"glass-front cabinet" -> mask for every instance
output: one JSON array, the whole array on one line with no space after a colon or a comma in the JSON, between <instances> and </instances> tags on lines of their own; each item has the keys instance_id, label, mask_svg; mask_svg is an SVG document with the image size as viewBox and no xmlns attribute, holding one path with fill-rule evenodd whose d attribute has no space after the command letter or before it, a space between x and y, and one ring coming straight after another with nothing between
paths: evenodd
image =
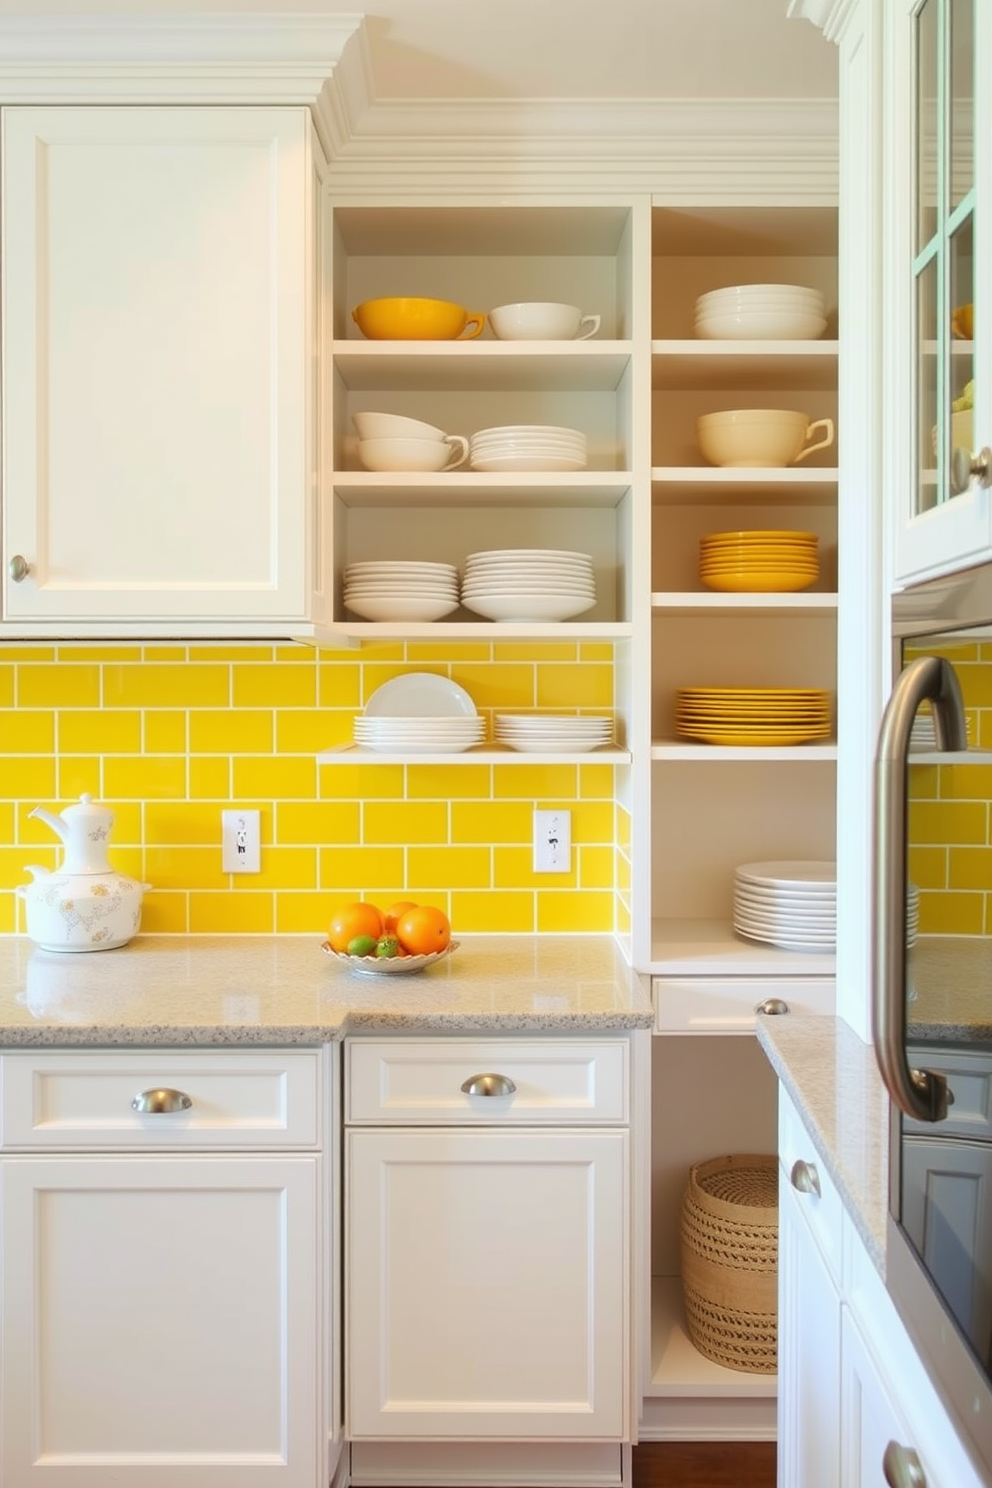
<instances>
[{"instance_id":1,"label":"glass-front cabinet","mask_svg":"<svg viewBox=\"0 0 992 1488\"><path fill-rule=\"evenodd\" d=\"M992 7L984 0L896 0L890 13L894 84L887 111L892 172L886 191L889 281L882 289L887 321L883 339L889 350L885 394L888 452L886 461L896 515L894 566L897 583L908 583L979 562L992 553L992 510L987 447L992 441L992 306L992 243L991 239L992 117L987 76L992 56Z\"/></svg>"}]
</instances>

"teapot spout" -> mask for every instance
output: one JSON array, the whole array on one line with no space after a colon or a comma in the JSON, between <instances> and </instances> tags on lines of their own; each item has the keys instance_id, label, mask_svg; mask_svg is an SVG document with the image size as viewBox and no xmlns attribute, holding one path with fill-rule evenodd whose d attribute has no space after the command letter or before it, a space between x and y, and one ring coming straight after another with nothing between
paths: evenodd
<instances>
[{"instance_id":1,"label":"teapot spout","mask_svg":"<svg viewBox=\"0 0 992 1488\"><path fill-rule=\"evenodd\" d=\"M32 875L32 879L36 881L50 875L50 869L37 865L25 865L25 871ZM16 887L14 892L22 896L25 894L30 886L21 884Z\"/></svg>"},{"instance_id":2,"label":"teapot spout","mask_svg":"<svg viewBox=\"0 0 992 1488\"><path fill-rule=\"evenodd\" d=\"M64 842L68 839L68 827L61 817L37 805L29 814L29 816L38 818L53 829Z\"/></svg>"}]
</instances>

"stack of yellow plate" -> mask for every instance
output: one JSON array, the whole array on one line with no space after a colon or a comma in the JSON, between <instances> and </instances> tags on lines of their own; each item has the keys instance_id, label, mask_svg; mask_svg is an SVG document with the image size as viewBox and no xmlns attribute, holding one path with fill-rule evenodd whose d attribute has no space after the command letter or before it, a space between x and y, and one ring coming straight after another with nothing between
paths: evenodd
<instances>
[{"instance_id":1,"label":"stack of yellow plate","mask_svg":"<svg viewBox=\"0 0 992 1488\"><path fill-rule=\"evenodd\" d=\"M816 534L802 531L776 530L751 530L710 534L700 539L700 576L703 584L712 589L727 592L795 592L806 588L816 581L819 571Z\"/></svg>"},{"instance_id":2,"label":"stack of yellow plate","mask_svg":"<svg viewBox=\"0 0 992 1488\"><path fill-rule=\"evenodd\" d=\"M829 738L831 730L831 694L825 690L792 688L683 688L676 691L675 722L676 732L680 737L718 745L788 746Z\"/></svg>"}]
</instances>

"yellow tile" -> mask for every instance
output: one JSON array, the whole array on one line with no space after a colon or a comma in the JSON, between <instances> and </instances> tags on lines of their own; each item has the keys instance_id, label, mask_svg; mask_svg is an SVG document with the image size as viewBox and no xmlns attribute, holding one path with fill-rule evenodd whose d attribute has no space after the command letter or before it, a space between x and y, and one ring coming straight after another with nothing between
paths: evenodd
<instances>
[{"instance_id":1,"label":"yellow tile","mask_svg":"<svg viewBox=\"0 0 992 1488\"><path fill-rule=\"evenodd\" d=\"M967 708L992 708L992 669L985 665L969 665L956 662L956 668L960 680L963 698Z\"/></svg>"},{"instance_id":2,"label":"yellow tile","mask_svg":"<svg viewBox=\"0 0 992 1488\"><path fill-rule=\"evenodd\" d=\"M984 896L980 893L958 892L921 893L919 929L921 934L945 934L978 935L983 934L984 916Z\"/></svg>"},{"instance_id":3,"label":"yellow tile","mask_svg":"<svg viewBox=\"0 0 992 1488\"><path fill-rule=\"evenodd\" d=\"M494 868L494 885L502 889L516 886L536 889L548 886L549 875L544 873L537 874L533 870L533 848L529 843L525 846L513 846L507 847L496 845L493 850ZM571 871L566 874L553 874L554 886L561 889L573 887L577 884L576 855L573 850Z\"/></svg>"},{"instance_id":4,"label":"yellow tile","mask_svg":"<svg viewBox=\"0 0 992 1488\"><path fill-rule=\"evenodd\" d=\"M331 750L337 750L342 746L353 744L353 728L354 712L337 709L323 709L318 712L319 726L317 733L315 753Z\"/></svg>"},{"instance_id":5,"label":"yellow tile","mask_svg":"<svg viewBox=\"0 0 992 1488\"><path fill-rule=\"evenodd\" d=\"M992 799L992 765L948 765L937 767L939 783L939 794L942 799L985 801Z\"/></svg>"},{"instance_id":6,"label":"yellow tile","mask_svg":"<svg viewBox=\"0 0 992 1488\"><path fill-rule=\"evenodd\" d=\"M267 799L284 798L314 798L316 786L316 761L310 758L249 757L233 759L233 788L235 799L242 800L250 797Z\"/></svg>"},{"instance_id":7,"label":"yellow tile","mask_svg":"<svg viewBox=\"0 0 992 1488\"><path fill-rule=\"evenodd\" d=\"M987 750L992 748L992 710L982 710L976 714L978 722L975 734L975 741L980 749Z\"/></svg>"},{"instance_id":8,"label":"yellow tile","mask_svg":"<svg viewBox=\"0 0 992 1488\"><path fill-rule=\"evenodd\" d=\"M326 710L315 709L299 710L282 708L275 714L276 730L276 753L299 753L312 755L339 742L344 742L352 737L351 715L344 715L341 720L346 730L343 737L333 738L329 731L329 716Z\"/></svg>"},{"instance_id":9,"label":"yellow tile","mask_svg":"<svg viewBox=\"0 0 992 1488\"><path fill-rule=\"evenodd\" d=\"M493 708L508 712L527 710L535 706L535 667L524 663L506 663L476 664L465 662L451 666L451 678L469 693L478 709Z\"/></svg>"},{"instance_id":10,"label":"yellow tile","mask_svg":"<svg viewBox=\"0 0 992 1488\"><path fill-rule=\"evenodd\" d=\"M188 899L185 893L156 891L146 895L142 903L141 934L187 934L189 929L187 911Z\"/></svg>"},{"instance_id":11,"label":"yellow tile","mask_svg":"<svg viewBox=\"0 0 992 1488\"><path fill-rule=\"evenodd\" d=\"M185 754L187 750L187 713L168 710L148 710L144 716L144 750L153 753Z\"/></svg>"},{"instance_id":12,"label":"yellow tile","mask_svg":"<svg viewBox=\"0 0 992 1488\"><path fill-rule=\"evenodd\" d=\"M498 799L511 799L530 800L542 806L549 800L563 806L576 798L577 775L576 767L571 765L497 765L493 767L493 796Z\"/></svg>"},{"instance_id":13,"label":"yellow tile","mask_svg":"<svg viewBox=\"0 0 992 1488\"><path fill-rule=\"evenodd\" d=\"M192 709L189 714L189 748L192 754L272 753L274 734L274 718L271 710L253 709Z\"/></svg>"},{"instance_id":14,"label":"yellow tile","mask_svg":"<svg viewBox=\"0 0 992 1488\"><path fill-rule=\"evenodd\" d=\"M136 710L68 710L57 713L58 753L76 753L133 754L140 753L142 740L141 732L142 714Z\"/></svg>"},{"instance_id":15,"label":"yellow tile","mask_svg":"<svg viewBox=\"0 0 992 1488\"><path fill-rule=\"evenodd\" d=\"M604 664L590 663L571 666L544 665L539 669L537 683L536 706L543 708L562 707L612 709L614 700L614 667Z\"/></svg>"},{"instance_id":16,"label":"yellow tile","mask_svg":"<svg viewBox=\"0 0 992 1488\"><path fill-rule=\"evenodd\" d=\"M114 645L108 644L86 645L73 643L61 645L57 648L57 657L59 661L104 663L115 661L130 661L139 662L142 658L142 647L138 645Z\"/></svg>"},{"instance_id":17,"label":"yellow tile","mask_svg":"<svg viewBox=\"0 0 992 1488\"><path fill-rule=\"evenodd\" d=\"M495 642L492 647L493 660L499 662L527 662L531 663L556 662L560 663L577 661L579 652L578 645L574 642L543 641L509 642Z\"/></svg>"},{"instance_id":18,"label":"yellow tile","mask_svg":"<svg viewBox=\"0 0 992 1488\"><path fill-rule=\"evenodd\" d=\"M477 799L488 800L491 795L491 765L460 764L456 767L412 764L407 767L407 797L413 799Z\"/></svg>"},{"instance_id":19,"label":"yellow tile","mask_svg":"<svg viewBox=\"0 0 992 1488\"><path fill-rule=\"evenodd\" d=\"M612 801L593 802L579 799L571 807L571 833L573 843L613 843L614 831L614 810Z\"/></svg>"},{"instance_id":20,"label":"yellow tile","mask_svg":"<svg viewBox=\"0 0 992 1488\"><path fill-rule=\"evenodd\" d=\"M545 889L537 892L537 933L604 933L612 931L614 922L614 896L610 892L582 891L571 892Z\"/></svg>"},{"instance_id":21,"label":"yellow tile","mask_svg":"<svg viewBox=\"0 0 992 1488\"><path fill-rule=\"evenodd\" d=\"M440 663L444 665L454 660L459 664L475 661L487 661L491 659L494 649L488 641L454 643L441 641L412 641L407 643L406 658L409 662L419 665L425 663Z\"/></svg>"},{"instance_id":22,"label":"yellow tile","mask_svg":"<svg viewBox=\"0 0 992 1488\"><path fill-rule=\"evenodd\" d=\"M100 707L100 667L94 664L67 665L60 663L50 663L43 665L30 665L25 663L18 668L17 685L17 699L19 708L64 707Z\"/></svg>"},{"instance_id":23,"label":"yellow tile","mask_svg":"<svg viewBox=\"0 0 992 1488\"><path fill-rule=\"evenodd\" d=\"M907 796L909 800L917 800L936 799L940 794L940 767L932 764L916 764L909 767L907 778Z\"/></svg>"},{"instance_id":24,"label":"yellow tile","mask_svg":"<svg viewBox=\"0 0 992 1488\"><path fill-rule=\"evenodd\" d=\"M15 670L13 664L0 664L0 708L13 708L15 693Z\"/></svg>"},{"instance_id":25,"label":"yellow tile","mask_svg":"<svg viewBox=\"0 0 992 1488\"><path fill-rule=\"evenodd\" d=\"M214 802L171 800L165 802L149 802L144 809L144 840L148 846L172 847L184 845L194 845L215 848L219 859L222 831L221 808ZM261 839L266 840L266 822L263 816Z\"/></svg>"},{"instance_id":26,"label":"yellow tile","mask_svg":"<svg viewBox=\"0 0 992 1488\"><path fill-rule=\"evenodd\" d=\"M924 848L913 844L909 850L907 857L907 870L909 881L915 884L921 889L946 888L948 869L948 849L944 846Z\"/></svg>"},{"instance_id":27,"label":"yellow tile","mask_svg":"<svg viewBox=\"0 0 992 1488\"><path fill-rule=\"evenodd\" d=\"M283 891L276 893L276 920L275 931L279 934L311 934L321 939L326 936L330 916L327 893L300 891ZM317 946L317 954L321 954Z\"/></svg>"},{"instance_id":28,"label":"yellow tile","mask_svg":"<svg viewBox=\"0 0 992 1488\"><path fill-rule=\"evenodd\" d=\"M407 883L413 894L425 890L447 890L452 883L470 889L492 886L489 848L473 847L437 846L433 847L411 847L407 853Z\"/></svg>"},{"instance_id":29,"label":"yellow tile","mask_svg":"<svg viewBox=\"0 0 992 1488\"><path fill-rule=\"evenodd\" d=\"M573 855L578 857L578 881L582 889L613 889L615 885L615 870L613 847L583 845L577 849L573 848Z\"/></svg>"},{"instance_id":30,"label":"yellow tile","mask_svg":"<svg viewBox=\"0 0 992 1488\"><path fill-rule=\"evenodd\" d=\"M400 765L336 765L330 766L320 766L320 799L366 800L371 799L401 799L404 794L404 767Z\"/></svg>"},{"instance_id":31,"label":"yellow tile","mask_svg":"<svg viewBox=\"0 0 992 1488\"><path fill-rule=\"evenodd\" d=\"M218 645L199 644L191 648L197 662L218 661L234 663L261 662L271 663L275 658L275 649L272 645L230 642ZM287 652L293 652L294 647L281 648Z\"/></svg>"},{"instance_id":32,"label":"yellow tile","mask_svg":"<svg viewBox=\"0 0 992 1488\"><path fill-rule=\"evenodd\" d=\"M142 844L144 840L144 808L141 802L114 802L107 802L113 811L114 819L111 837L111 852L115 844ZM72 798L62 797L67 803Z\"/></svg>"},{"instance_id":33,"label":"yellow tile","mask_svg":"<svg viewBox=\"0 0 992 1488\"><path fill-rule=\"evenodd\" d=\"M17 906L18 902L12 893L1 893L0 898L0 934L17 934Z\"/></svg>"},{"instance_id":34,"label":"yellow tile","mask_svg":"<svg viewBox=\"0 0 992 1488\"><path fill-rule=\"evenodd\" d=\"M44 646L37 646L33 644L23 645L10 645L0 644L0 661L7 663L22 661L33 663L50 662L55 659L56 651L54 647Z\"/></svg>"},{"instance_id":35,"label":"yellow tile","mask_svg":"<svg viewBox=\"0 0 992 1488\"><path fill-rule=\"evenodd\" d=\"M533 809L529 803L475 801L462 803L454 802L451 809L451 840L456 843L531 843L533 831Z\"/></svg>"},{"instance_id":36,"label":"yellow tile","mask_svg":"<svg viewBox=\"0 0 992 1488\"><path fill-rule=\"evenodd\" d=\"M0 754L52 754L55 746L55 714L47 710L29 711L19 707L6 712L0 732ZM2 769L5 777L7 773L6 763Z\"/></svg>"},{"instance_id":37,"label":"yellow tile","mask_svg":"<svg viewBox=\"0 0 992 1488\"><path fill-rule=\"evenodd\" d=\"M583 662L606 662L613 664L615 657L614 647L611 643L605 642L583 641L579 648L579 659Z\"/></svg>"},{"instance_id":38,"label":"yellow tile","mask_svg":"<svg viewBox=\"0 0 992 1488\"><path fill-rule=\"evenodd\" d=\"M960 802L942 801L933 803L913 802L909 814L912 840L923 844L956 843L985 843L987 839L987 808L984 802Z\"/></svg>"},{"instance_id":39,"label":"yellow tile","mask_svg":"<svg viewBox=\"0 0 992 1488\"><path fill-rule=\"evenodd\" d=\"M140 882L146 881L144 867L144 853L142 848L115 845L111 844L109 851L110 864L114 870L131 877Z\"/></svg>"},{"instance_id":40,"label":"yellow tile","mask_svg":"<svg viewBox=\"0 0 992 1488\"><path fill-rule=\"evenodd\" d=\"M607 764L584 764L579 767L578 794L586 801L598 799L614 802L616 787L616 766Z\"/></svg>"},{"instance_id":41,"label":"yellow tile","mask_svg":"<svg viewBox=\"0 0 992 1488\"><path fill-rule=\"evenodd\" d=\"M317 645L306 639L284 644L275 644L272 649L273 658L277 663L298 664L311 666L319 659Z\"/></svg>"},{"instance_id":42,"label":"yellow tile","mask_svg":"<svg viewBox=\"0 0 992 1488\"><path fill-rule=\"evenodd\" d=\"M280 706L313 707L317 703L316 666L281 666L277 664L261 665L238 663L232 668L233 688L233 702L236 707Z\"/></svg>"},{"instance_id":43,"label":"yellow tile","mask_svg":"<svg viewBox=\"0 0 992 1488\"><path fill-rule=\"evenodd\" d=\"M0 848L0 886L11 890L20 885L25 885L31 881L26 869L28 862L53 871L57 867L58 855L54 847L38 848L28 844L23 845Z\"/></svg>"},{"instance_id":44,"label":"yellow tile","mask_svg":"<svg viewBox=\"0 0 992 1488\"><path fill-rule=\"evenodd\" d=\"M384 888L393 891L396 885L404 883L404 852L400 847L375 848L343 845L321 848L319 861L320 885L325 890L348 891L354 897L373 896Z\"/></svg>"},{"instance_id":45,"label":"yellow tile","mask_svg":"<svg viewBox=\"0 0 992 1488\"><path fill-rule=\"evenodd\" d=\"M103 668L103 700L106 707L227 707L230 703L230 667L220 664L157 662L134 665L108 665Z\"/></svg>"},{"instance_id":46,"label":"yellow tile","mask_svg":"<svg viewBox=\"0 0 992 1488\"><path fill-rule=\"evenodd\" d=\"M623 807L617 804L616 811L616 833L618 846L629 852L631 844L631 834L632 820L629 812Z\"/></svg>"},{"instance_id":47,"label":"yellow tile","mask_svg":"<svg viewBox=\"0 0 992 1488\"><path fill-rule=\"evenodd\" d=\"M362 815L362 841L378 845L389 843L406 844L446 843L448 839L448 804L441 802L369 802L364 805Z\"/></svg>"},{"instance_id":48,"label":"yellow tile","mask_svg":"<svg viewBox=\"0 0 992 1488\"><path fill-rule=\"evenodd\" d=\"M152 642L142 646L142 659L146 661L159 662L166 662L177 661L184 662L196 659L199 650L195 645L188 647L182 644L176 644L168 642Z\"/></svg>"},{"instance_id":49,"label":"yellow tile","mask_svg":"<svg viewBox=\"0 0 992 1488\"><path fill-rule=\"evenodd\" d=\"M101 783L102 775L102 761L97 757L78 755L66 755L57 757L57 783L55 792L59 799L66 802L78 799L85 791L98 798L102 795Z\"/></svg>"},{"instance_id":50,"label":"yellow tile","mask_svg":"<svg viewBox=\"0 0 992 1488\"><path fill-rule=\"evenodd\" d=\"M454 890L451 894L451 921L455 935L488 933L521 934L533 933L535 927L534 896L526 891L492 891L477 893Z\"/></svg>"},{"instance_id":51,"label":"yellow tile","mask_svg":"<svg viewBox=\"0 0 992 1488\"><path fill-rule=\"evenodd\" d=\"M149 884L155 884L155 888L227 888L231 877L220 865L220 840L215 847L149 847L144 855L144 870L149 876Z\"/></svg>"},{"instance_id":52,"label":"yellow tile","mask_svg":"<svg viewBox=\"0 0 992 1488\"><path fill-rule=\"evenodd\" d=\"M4 758L0 772L0 789L5 799L21 799L37 803L52 799L56 794L56 765L53 757L34 757Z\"/></svg>"},{"instance_id":53,"label":"yellow tile","mask_svg":"<svg viewBox=\"0 0 992 1488\"><path fill-rule=\"evenodd\" d=\"M278 802L276 806L275 839L279 844L304 844L325 845L338 842L355 843L359 840L361 823L360 804L356 802Z\"/></svg>"},{"instance_id":54,"label":"yellow tile","mask_svg":"<svg viewBox=\"0 0 992 1488\"><path fill-rule=\"evenodd\" d=\"M104 760L104 792L107 799L184 799L186 791L186 758L154 757L148 758L120 756Z\"/></svg>"},{"instance_id":55,"label":"yellow tile","mask_svg":"<svg viewBox=\"0 0 992 1488\"><path fill-rule=\"evenodd\" d=\"M261 871L251 876L252 886L293 889L314 889L317 884L317 872L318 852L314 847L295 847L263 846L261 857ZM247 884L248 875L238 878L238 885Z\"/></svg>"},{"instance_id":56,"label":"yellow tile","mask_svg":"<svg viewBox=\"0 0 992 1488\"><path fill-rule=\"evenodd\" d=\"M270 892L260 891L240 892L195 892L189 895L190 934L271 934L274 930L274 895Z\"/></svg>"},{"instance_id":57,"label":"yellow tile","mask_svg":"<svg viewBox=\"0 0 992 1488\"><path fill-rule=\"evenodd\" d=\"M614 852L614 875L615 885L618 891L626 894L630 891L632 884L632 868L629 858L621 852Z\"/></svg>"},{"instance_id":58,"label":"yellow tile","mask_svg":"<svg viewBox=\"0 0 992 1488\"><path fill-rule=\"evenodd\" d=\"M949 850L949 862L948 887L953 890L966 889L977 889L985 891L992 889L992 848L970 848L957 846Z\"/></svg>"},{"instance_id":59,"label":"yellow tile","mask_svg":"<svg viewBox=\"0 0 992 1488\"><path fill-rule=\"evenodd\" d=\"M218 757L208 758L192 757L189 761L189 795L191 799L210 799L229 802L231 794L230 776L231 772L230 761L226 758Z\"/></svg>"},{"instance_id":60,"label":"yellow tile","mask_svg":"<svg viewBox=\"0 0 992 1488\"><path fill-rule=\"evenodd\" d=\"M355 659L334 664L323 663L318 666L318 701L322 708L357 711L362 708L364 701L362 690L362 666Z\"/></svg>"},{"instance_id":61,"label":"yellow tile","mask_svg":"<svg viewBox=\"0 0 992 1488\"><path fill-rule=\"evenodd\" d=\"M15 813L13 803L9 802L0 802L0 846L14 843Z\"/></svg>"}]
</instances>

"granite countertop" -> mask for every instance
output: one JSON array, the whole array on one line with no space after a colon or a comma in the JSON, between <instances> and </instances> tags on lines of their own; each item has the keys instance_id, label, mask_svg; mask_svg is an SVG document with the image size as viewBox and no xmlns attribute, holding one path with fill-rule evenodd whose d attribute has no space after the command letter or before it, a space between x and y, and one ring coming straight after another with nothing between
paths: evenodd
<instances>
[{"instance_id":1,"label":"granite countertop","mask_svg":"<svg viewBox=\"0 0 992 1488\"><path fill-rule=\"evenodd\" d=\"M402 975L359 975L321 949L321 941L309 936L140 936L120 949L83 953L42 952L26 937L0 937L0 1046L311 1045L337 1040L353 1032L533 1033L618 1031L654 1027L649 979L631 970L611 937L463 936L456 953L419 972Z\"/></svg>"},{"instance_id":2,"label":"granite countertop","mask_svg":"<svg viewBox=\"0 0 992 1488\"><path fill-rule=\"evenodd\" d=\"M872 1045L864 1043L845 1021L830 1016L759 1017L756 1034L770 1061L804 1121L822 1162L841 1196L876 1267L884 1278L888 1191L889 1101L879 1074Z\"/></svg>"}]
</instances>

